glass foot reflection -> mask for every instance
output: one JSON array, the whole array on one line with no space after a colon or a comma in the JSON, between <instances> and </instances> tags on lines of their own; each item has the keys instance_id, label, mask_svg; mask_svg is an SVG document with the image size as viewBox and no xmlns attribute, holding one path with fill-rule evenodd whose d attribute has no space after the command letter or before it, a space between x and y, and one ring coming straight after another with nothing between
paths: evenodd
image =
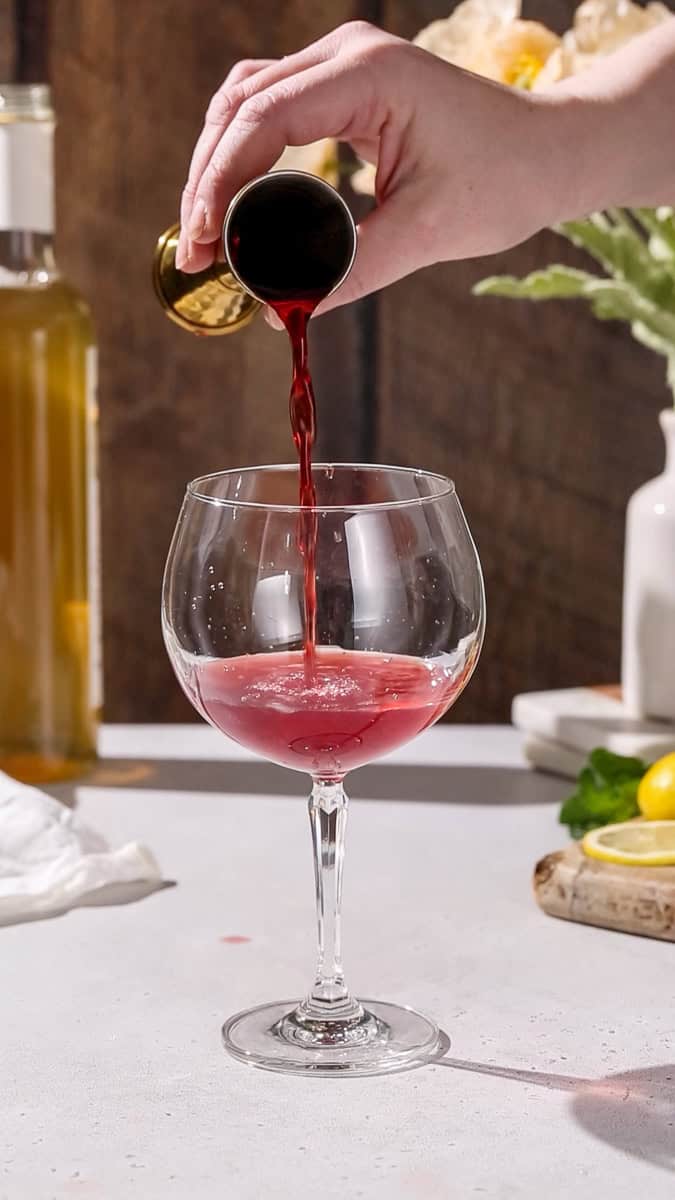
<instances>
[{"instance_id":1,"label":"glass foot reflection","mask_svg":"<svg viewBox=\"0 0 675 1200\"><path fill-rule=\"evenodd\" d=\"M363 1000L360 1016L350 1022L305 1022L296 1017L297 1004L291 1001L263 1005L234 1015L223 1026L222 1034L225 1047L236 1059L267 1070L292 1073L378 1075L422 1065L434 1059L440 1052L440 1036L437 1026L426 1017L412 1009L384 1002Z\"/></svg>"}]
</instances>

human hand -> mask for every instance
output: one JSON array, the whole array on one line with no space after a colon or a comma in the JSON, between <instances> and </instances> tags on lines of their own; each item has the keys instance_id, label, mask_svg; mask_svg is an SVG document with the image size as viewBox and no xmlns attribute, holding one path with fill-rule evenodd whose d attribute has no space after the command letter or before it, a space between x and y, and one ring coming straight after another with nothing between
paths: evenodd
<instances>
[{"instance_id":1,"label":"human hand","mask_svg":"<svg viewBox=\"0 0 675 1200\"><path fill-rule=\"evenodd\" d=\"M375 210L361 223L356 263L346 283L318 311L359 298L431 263L492 253L518 243L545 225L569 215L569 174L556 161L557 115L562 105L549 95L535 95L506 88L455 67L413 45L360 21L343 26L301 51L282 59L237 63L211 101L193 156L181 206L181 233L176 262L184 272L202 271L214 260L227 204L242 185L272 167L287 145L305 145L327 136L349 143L361 158L377 165Z\"/></svg>"}]
</instances>

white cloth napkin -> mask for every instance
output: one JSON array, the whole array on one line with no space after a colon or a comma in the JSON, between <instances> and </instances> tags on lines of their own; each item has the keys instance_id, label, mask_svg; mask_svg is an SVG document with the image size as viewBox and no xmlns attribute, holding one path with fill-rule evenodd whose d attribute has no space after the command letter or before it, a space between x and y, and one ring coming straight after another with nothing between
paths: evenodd
<instances>
[{"instance_id":1,"label":"white cloth napkin","mask_svg":"<svg viewBox=\"0 0 675 1200\"><path fill-rule=\"evenodd\" d=\"M36 788L25 786L0 771L0 925L64 912L109 885L160 885L162 876L155 858L147 848L137 843L130 843L117 850L110 850L105 839L82 823L77 815L58 801Z\"/></svg>"}]
</instances>

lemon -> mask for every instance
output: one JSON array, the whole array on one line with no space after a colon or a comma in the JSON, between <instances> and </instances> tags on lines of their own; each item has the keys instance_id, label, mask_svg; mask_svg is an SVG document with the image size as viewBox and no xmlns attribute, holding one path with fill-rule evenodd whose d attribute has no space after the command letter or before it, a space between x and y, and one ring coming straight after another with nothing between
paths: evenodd
<instances>
[{"instance_id":1,"label":"lemon","mask_svg":"<svg viewBox=\"0 0 675 1200\"><path fill-rule=\"evenodd\" d=\"M649 820L675 820L675 753L671 753L655 762L641 779L638 786L637 799L641 813Z\"/></svg>"},{"instance_id":2,"label":"lemon","mask_svg":"<svg viewBox=\"0 0 675 1200\"><path fill-rule=\"evenodd\" d=\"M605 826L591 831L585 835L581 843L583 851L589 856L603 861L632 866L666 866L675 865L675 820L634 820Z\"/></svg>"}]
</instances>

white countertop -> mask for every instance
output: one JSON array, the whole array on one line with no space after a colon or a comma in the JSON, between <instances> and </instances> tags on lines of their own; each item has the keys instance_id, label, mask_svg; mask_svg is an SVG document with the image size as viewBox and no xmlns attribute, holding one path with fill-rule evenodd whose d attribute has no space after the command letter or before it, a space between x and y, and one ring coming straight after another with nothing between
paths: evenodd
<instances>
[{"instance_id":1,"label":"white countertop","mask_svg":"<svg viewBox=\"0 0 675 1200\"><path fill-rule=\"evenodd\" d=\"M672 1044L675 959L672 946L548 919L533 904L530 881L536 858L564 843L555 807L568 785L528 772L522 764L517 733L502 727L437 727L386 763L354 774L346 866L345 955L348 980L357 993L411 1004L434 1016L452 1041L445 1061L400 1075L355 1079L283 1077L233 1062L219 1046L223 1018L248 1005L302 994L314 966L313 886L303 778L254 761L206 727L108 727L100 785L77 790L83 816L116 843L137 839L149 844L175 886L127 906L79 909L62 918L0 929L0 1200L306 1200L540 1200L670 1200L675 1190L675 1068ZM233 934L250 939L237 945L221 940Z\"/></svg>"}]
</instances>

